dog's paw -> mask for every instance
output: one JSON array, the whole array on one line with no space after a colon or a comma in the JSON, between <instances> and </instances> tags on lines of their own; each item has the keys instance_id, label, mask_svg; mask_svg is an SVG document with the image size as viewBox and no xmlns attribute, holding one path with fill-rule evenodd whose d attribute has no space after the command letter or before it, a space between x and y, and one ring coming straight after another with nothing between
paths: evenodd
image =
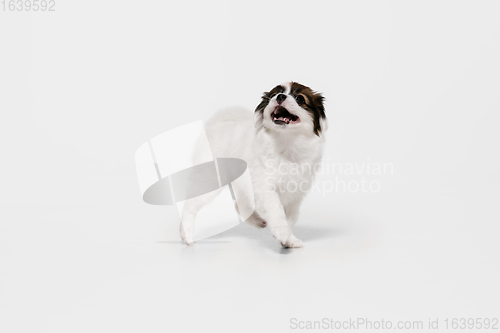
<instances>
[{"instance_id":1,"label":"dog's paw","mask_svg":"<svg viewBox=\"0 0 500 333\"><path fill-rule=\"evenodd\" d=\"M192 228L185 228L181 222L180 227L180 235L182 239L187 245L191 245L194 244L193 237L193 232Z\"/></svg>"},{"instance_id":2,"label":"dog's paw","mask_svg":"<svg viewBox=\"0 0 500 333\"><path fill-rule=\"evenodd\" d=\"M276 227L270 227L271 231L272 234L275 239L283 245L284 245L290 236L290 230L288 226L282 226L278 227L274 226Z\"/></svg>"},{"instance_id":3,"label":"dog's paw","mask_svg":"<svg viewBox=\"0 0 500 333\"><path fill-rule=\"evenodd\" d=\"M281 245L286 248L302 248L303 246L303 242L292 234L284 244Z\"/></svg>"}]
</instances>

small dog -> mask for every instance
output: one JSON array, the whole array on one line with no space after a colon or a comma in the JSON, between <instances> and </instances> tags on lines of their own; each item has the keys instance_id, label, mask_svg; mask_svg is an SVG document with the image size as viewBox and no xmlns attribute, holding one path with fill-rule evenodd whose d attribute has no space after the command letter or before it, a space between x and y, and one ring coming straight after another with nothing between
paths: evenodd
<instances>
[{"instance_id":1,"label":"small dog","mask_svg":"<svg viewBox=\"0 0 500 333\"><path fill-rule=\"evenodd\" d=\"M255 211L246 221L260 228L268 226L273 236L286 248L302 247L303 243L293 233L294 226L298 219L300 205L307 191L311 188L315 167L321 160L325 140L324 133L327 129L327 120L324 107L324 96L297 82L289 82L275 87L270 91L263 94L260 104L256 107L254 115L245 110L228 110L217 114L206 124L206 133L214 157L230 157L239 158L247 162L252 182L255 201ZM195 201L185 207L181 220L180 233L183 240L189 245L193 243L194 221L197 212L206 202L201 204Z\"/></svg>"}]
</instances>

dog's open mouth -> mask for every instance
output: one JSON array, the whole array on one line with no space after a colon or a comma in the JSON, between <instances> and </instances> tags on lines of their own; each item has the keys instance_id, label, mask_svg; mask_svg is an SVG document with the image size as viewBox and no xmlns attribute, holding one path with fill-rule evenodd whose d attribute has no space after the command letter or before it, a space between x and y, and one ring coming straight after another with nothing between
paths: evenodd
<instances>
[{"instance_id":1,"label":"dog's open mouth","mask_svg":"<svg viewBox=\"0 0 500 333\"><path fill-rule=\"evenodd\" d=\"M300 122L300 118L297 116L292 114L285 108L281 106L277 106L273 113L272 112L271 117L274 123L279 125L294 124Z\"/></svg>"}]
</instances>

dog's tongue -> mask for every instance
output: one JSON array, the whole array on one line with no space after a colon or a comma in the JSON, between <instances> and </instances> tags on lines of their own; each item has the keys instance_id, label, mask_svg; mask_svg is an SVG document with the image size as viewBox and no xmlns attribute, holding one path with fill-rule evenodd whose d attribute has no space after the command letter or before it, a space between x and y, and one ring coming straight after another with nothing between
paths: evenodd
<instances>
[{"instance_id":1,"label":"dog's tongue","mask_svg":"<svg viewBox=\"0 0 500 333\"><path fill-rule=\"evenodd\" d=\"M274 117L274 120L277 121L283 122L288 124L290 121L290 119L286 117Z\"/></svg>"},{"instance_id":2,"label":"dog's tongue","mask_svg":"<svg viewBox=\"0 0 500 333\"><path fill-rule=\"evenodd\" d=\"M296 123L298 118L298 117L294 115L289 113L286 109L280 106L279 105L273 114L273 121L277 124L283 125L286 124Z\"/></svg>"}]
</instances>

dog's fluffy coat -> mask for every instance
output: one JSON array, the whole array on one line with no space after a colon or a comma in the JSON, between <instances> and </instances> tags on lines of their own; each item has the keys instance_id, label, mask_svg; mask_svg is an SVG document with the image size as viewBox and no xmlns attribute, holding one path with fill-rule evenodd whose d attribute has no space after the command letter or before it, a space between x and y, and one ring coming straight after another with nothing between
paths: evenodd
<instances>
[{"instance_id":1,"label":"dog's fluffy coat","mask_svg":"<svg viewBox=\"0 0 500 333\"><path fill-rule=\"evenodd\" d=\"M217 114L206 124L206 132L214 158L223 157L239 158L247 162L252 182L255 201L255 213L246 221L259 227L268 226L273 236L285 247L302 247L302 243L293 233L294 226L298 219L300 206L306 192L310 189L314 175L312 166L318 164L321 160L324 143L324 133L327 128L327 120L323 104L324 96L294 81L277 86L264 94L253 115L245 110L228 110ZM186 205L182 214L180 230L181 236L187 244L193 244L194 220L197 212L207 202L195 199ZM292 166L309 165L300 172L284 172Z\"/></svg>"}]
</instances>

